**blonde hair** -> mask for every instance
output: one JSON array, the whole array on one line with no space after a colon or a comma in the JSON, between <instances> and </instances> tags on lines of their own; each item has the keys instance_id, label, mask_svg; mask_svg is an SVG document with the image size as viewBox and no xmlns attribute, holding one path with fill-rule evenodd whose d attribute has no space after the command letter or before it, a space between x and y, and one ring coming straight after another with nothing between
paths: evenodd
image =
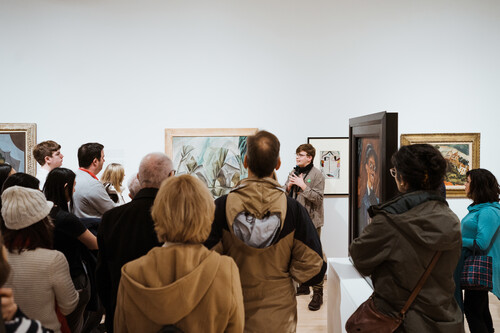
<instances>
[{"instance_id":1,"label":"blonde hair","mask_svg":"<svg viewBox=\"0 0 500 333\"><path fill-rule=\"evenodd\" d=\"M125 173L122 165L117 163L110 163L106 168L101 178L101 182L104 183L110 183L113 185L117 192L121 193L122 192L122 188L121 188Z\"/></svg>"},{"instance_id":2,"label":"blonde hair","mask_svg":"<svg viewBox=\"0 0 500 333\"><path fill-rule=\"evenodd\" d=\"M155 229L160 242L195 243L202 243L207 239L210 233L212 222L214 218L215 205L213 199L206 186L203 182L192 176L188 175L182 175L175 177L170 177L163 182L158 192L152 208L152 216L155 223Z\"/></svg>"}]
</instances>

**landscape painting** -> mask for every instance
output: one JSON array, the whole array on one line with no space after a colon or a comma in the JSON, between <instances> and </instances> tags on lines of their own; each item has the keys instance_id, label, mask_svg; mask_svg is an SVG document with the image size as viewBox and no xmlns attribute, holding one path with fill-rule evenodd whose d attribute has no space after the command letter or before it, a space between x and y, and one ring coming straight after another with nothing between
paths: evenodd
<instances>
[{"instance_id":1,"label":"landscape painting","mask_svg":"<svg viewBox=\"0 0 500 333\"><path fill-rule=\"evenodd\" d=\"M427 143L437 148L448 162L448 170L444 181L446 186L446 197L465 197L465 183L467 179L466 175L467 171L480 167L480 133L459 133L443 134L401 134L401 145L406 145L420 143Z\"/></svg>"},{"instance_id":2,"label":"landscape painting","mask_svg":"<svg viewBox=\"0 0 500 333\"><path fill-rule=\"evenodd\" d=\"M206 184L214 198L227 194L240 180L246 178L248 174L247 170L244 168L243 163L247 150L246 137L255 133L257 129L166 129L166 153L172 159L177 175L190 174L195 176Z\"/></svg>"}]
</instances>

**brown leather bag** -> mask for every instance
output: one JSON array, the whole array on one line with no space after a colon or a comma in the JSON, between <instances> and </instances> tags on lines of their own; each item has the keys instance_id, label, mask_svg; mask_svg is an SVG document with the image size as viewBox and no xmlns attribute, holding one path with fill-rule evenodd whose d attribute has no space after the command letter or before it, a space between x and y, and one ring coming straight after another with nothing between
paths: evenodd
<instances>
[{"instance_id":1,"label":"brown leather bag","mask_svg":"<svg viewBox=\"0 0 500 333\"><path fill-rule=\"evenodd\" d=\"M434 255L430 263L423 274L403 307L397 317L392 317L382 313L376 309L373 299L373 294L368 300L361 304L358 308L350 317L347 321L345 327L347 333L367 333L371 332L376 333L392 333L400 326L404 319L406 313L423 286L434 267L442 252L438 250Z\"/></svg>"}]
</instances>

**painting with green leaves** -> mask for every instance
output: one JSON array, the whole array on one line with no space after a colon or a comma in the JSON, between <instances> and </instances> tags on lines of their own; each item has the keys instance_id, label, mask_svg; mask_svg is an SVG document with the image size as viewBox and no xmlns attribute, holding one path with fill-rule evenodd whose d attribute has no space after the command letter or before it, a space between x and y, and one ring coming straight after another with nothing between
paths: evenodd
<instances>
[{"instance_id":1,"label":"painting with green leaves","mask_svg":"<svg viewBox=\"0 0 500 333\"><path fill-rule=\"evenodd\" d=\"M248 174L247 170L244 168L243 163L247 150L247 145L246 140L248 135L255 133L253 128L251 133L243 135L227 135L227 129L203 129L205 130L194 130L200 132L198 136L180 134L171 136L171 150L166 153L172 158L177 175L190 174L197 177L205 183L214 197L216 198L226 194L242 179L246 178ZM209 135L205 134L208 130L213 134Z\"/></svg>"}]
</instances>

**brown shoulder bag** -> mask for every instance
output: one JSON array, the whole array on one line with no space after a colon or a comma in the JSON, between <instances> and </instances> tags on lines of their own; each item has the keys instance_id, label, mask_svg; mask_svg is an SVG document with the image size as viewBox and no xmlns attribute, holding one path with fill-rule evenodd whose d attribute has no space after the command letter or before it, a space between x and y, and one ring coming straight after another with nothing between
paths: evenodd
<instances>
[{"instance_id":1,"label":"brown shoulder bag","mask_svg":"<svg viewBox=\"0 0 500 333\"><path fill-rule=\"evenodd\" d=\"M347 333L392 333L400 326L404 319L406 313L420 291L432 271L442 252L443 251L437 251L434 255L430 263L423 274L403 307L397 317L389 316L380 312L375 306L373 299L373 295L366 301L359 306L357 310L353 313L347 321L345 326Z\"/></svg>"}]
</instances>

